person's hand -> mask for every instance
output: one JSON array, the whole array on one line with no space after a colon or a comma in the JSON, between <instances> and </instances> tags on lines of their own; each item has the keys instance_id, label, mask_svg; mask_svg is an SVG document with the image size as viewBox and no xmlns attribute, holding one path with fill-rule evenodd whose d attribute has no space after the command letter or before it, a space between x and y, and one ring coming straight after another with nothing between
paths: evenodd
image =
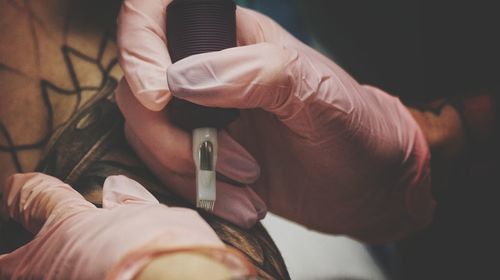
<instances>
[{"instance_id":1,"label":"person's hand","mask_svg":"<svg viewBox=\"0 0 500 280\"><path fill-rule=\"evenodd\" d=\"M205 106L242 109L240 118L231 124L220 136L218 171L231 179L250 185L266 203L271 211L314 229L331 233L346 234L367 242L385 242L393 240L429 223L435 205L430 193L429 152L421 132L409 113L399 100L373 87L361 86L332 61L300 42L267 17L243 8L236 8L238 47L189 57L171 65L166 47L165 22L165 9L169 2L125 1L120 17L118 39L121 64L125 72L126 82L122 81L116 96L127 121L129 139L138 152L169 185L186 196L192 195L195 186L189 136L169 123L164 113L154 113L165 107L172 95ZM262 206L247 188L248 193L231 199L218 198L215 212L242 225L241 216L230 217L226 210L240 211L256 204L262 210ZM225 188L218 188L218 195L229 195L244 190L224 183ZM253 223L256 215L242 223L247 226ZM131 105L134 100L130 91L143 106ZM255 163L253 157L259 163L261 172ZM243 205L239 200L252 202Z\"/></svg>"},{"instance_id":2,"label":"person's hand","mask_svg":"<svg viewBox=\"0 0 500 280\"><path fill-rule=\"evenodd\" d=\"M171 1L134 1L124 1L118 21L118 42L120 61L126 79L122 79L116 92L116 100L126 119L125 131L128 141L143 160L162 181L180 195L194 204L195 200L195 167L192 156L191 135L171 124L167 119L167 114L162 111L171 98L166 77L166 70L172 64L166 48L166 8ZM225 131L220 131L218 139L219 150L216 168L220 179L221 175L244 186L237 187L227 182L217 181L217 197L214 210L215 214L240 226L248 228L265 216L267 210L263 201L246 185L255 182L259 175L259 166L253 157Z\"/></svg>"},{"instance_id":3,"label":"person's hand","mask_svg":"<svg viewBox=\"0 0 500 280\"><path fill-rule=\"evenodd\" d=\"M154 256L180 256L175 253L201 254L227 269L231 277L254 276L255 270L242 254L225 246L216 233L198 213L191 209L163 205L140 183L122 175L107 177L103 184L102 195L102 208L97 208L69 185L54 177L40 173L18 173L9 177L5 184L3 202L10 217L21 224L36 236L32 241L12 252L0 255L0 279L138 279L134 275L141 271L144 260L154 259L156 264L166 265L165 259L158 259ZM186 274L185 267L168 270ZM213 267L203 267L206 273L214 272ZM143 266L151 272L152 266ZM186 261L194 260L187 255ZM162 269L157 273L166 273ZM153 279L165 279L157 276Z\"/></svg>"}]
</instances>

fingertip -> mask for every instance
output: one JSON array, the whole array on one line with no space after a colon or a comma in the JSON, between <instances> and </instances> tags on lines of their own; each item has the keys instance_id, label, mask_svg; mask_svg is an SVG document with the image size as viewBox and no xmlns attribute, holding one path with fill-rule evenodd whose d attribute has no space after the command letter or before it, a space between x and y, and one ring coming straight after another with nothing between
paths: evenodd
<instances>
[{"instance_id":1,"label":"fingertip","mask_svg":"<svg viewBox=\"0 0 500 280\"><path fill-rule=\"evenodd\" d=\"M150 110L155 111L161 111L168 103L172 98L172 96L169 90L163 90L144 90L137 93L136 96L143 105Z\"/></svg>"},{"instance_id":2,"label":"fingertip","mask_svg":"<svg viewBox=\"0 0 500 280\"><path fill-rule=\"evenodd\" d=\"M256 19L252 11L243 7L237 6L236 13L237 40L238 45L246 45L255 44L259 42L263 42L265 40L264 31L262 27Z\"/></svg>"},{"instance_id":3,"label":"fingertip","mask_svg":"<svg viewBox=\"0 0 500 280\"><path fill-rule=\"evenodd\" d=\"M218 182L218 196L215 204L214 211L215 214L245 229L250 229L266 215L267 211L267 207L257 194L248 186L243 187L237 187L226 183Z\"/></svg>"},{"instance_id":4,"label":"fingertip","mask_svg":"<svg viewBox=\"0 0 500 280\"><path fill-rule=\"evenodd\" d=\"M267 16L256 11L238 6L236 10L237 39L239 45L248 45L260 43L265 42L272 42L276 40L280 37L276 27L279 25Z\"/></svg>"},{"instance_id":5,"label":"fingertip","mask_svg":"<svg viewBox=\"0 0 500 280\"><path fill-rule=\"evenodd\" d=\"M134 94L128 82L125 78L122 78L117 87L115 93L115 98L118 106L122 112L123 112L128 103L132 102L134 98L130 99L134 95L135 99L141 103L141 105L151 111L161 111L168 103L172 99L172 95L170 91L161 89L157 90L145 90L137 92L137 94Z\"/></svg>"}]
</instances>

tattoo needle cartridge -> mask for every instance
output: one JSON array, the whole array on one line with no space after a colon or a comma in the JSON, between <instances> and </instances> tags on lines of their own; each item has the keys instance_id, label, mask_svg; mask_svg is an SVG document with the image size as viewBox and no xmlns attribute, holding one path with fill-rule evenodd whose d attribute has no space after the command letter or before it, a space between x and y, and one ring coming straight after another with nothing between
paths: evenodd
<instances>
[{"instance_id":1,"label":"tattoo needle cartridge","mask_svg":"<svg viewBox=\"0 0 500 280\"><path fill-rule=\"evenodd\" d=\"M196 179L197 201L197 207L213 211L214 205L216 198L216 177L215 166L217 159L217 149L218 145L217 140L217 129L208 127L204 128L200 128L194 129L192 134L193 148L193 157L196 168Z\"/></svg>"},{"instance_id":2,"label":"tattoo needle cartridge","mask_svg":"<svg viewBox=\"0 0 500 280\"><path fill-rule=\"evenodd\" d=\"M231 0L174 0L167 8L167 45L170 56L173 63L189 56L197 54L223 50L227 48L236 47L236 20L235 16L236 4ZM170 102L166 111L171 121L178 126L192 133L192 148L196 177L196 206L207 211L213 211L216 199L216 167L218 147L217 136L218 129L222 129L238 117L239 111L235 109L205 107L174 97Z\"/></svg>"}]
</instances>

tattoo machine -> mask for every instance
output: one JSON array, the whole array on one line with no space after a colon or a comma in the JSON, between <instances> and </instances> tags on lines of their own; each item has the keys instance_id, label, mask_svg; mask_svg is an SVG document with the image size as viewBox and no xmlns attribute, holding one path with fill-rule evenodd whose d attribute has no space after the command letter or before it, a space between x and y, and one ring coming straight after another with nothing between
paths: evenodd
<instances>
[{"instance_id":1,"label":"tattoo machine","mask_svg":"<svg viewBox=\"0 0 500 280\"><path fill-rule=\"evenodd\" d=\"M167 44L172 63L192 55L214 51L218 51L236 46L236 34L235 3L231 0L174 0L167 8ZM175 125L192 132L193 157L196 167L197 207L209 211L213 211L216 195L216 173L215 169L218 149L217 138L217 130L223 128L238 117L239 111L235 109L211 108L198 105L173 97L168 106L167 113L169 118Z\"/></svg>"}]
</instances>

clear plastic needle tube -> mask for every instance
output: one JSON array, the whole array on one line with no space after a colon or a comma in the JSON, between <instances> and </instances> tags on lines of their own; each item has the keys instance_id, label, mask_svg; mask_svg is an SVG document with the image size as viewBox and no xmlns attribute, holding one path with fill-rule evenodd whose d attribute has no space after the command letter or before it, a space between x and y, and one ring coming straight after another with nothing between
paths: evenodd
<instances>
[{"instance_id":1,"label":"clear plastic needle tube","mask_svg":"<svg viewBox=\"0 0 500 280\"><path fill-rule=\"evenodd\" d=\"M213 211L214 205L216 198L216 172L215 170L217 158L218 145L217 140L217 129L215 128L203 127L205 128L198 128L194 129L192 134L193 144L193 157L196 168L196 173L197 207L209 211Z\"/></svg>"}]
</instances>

